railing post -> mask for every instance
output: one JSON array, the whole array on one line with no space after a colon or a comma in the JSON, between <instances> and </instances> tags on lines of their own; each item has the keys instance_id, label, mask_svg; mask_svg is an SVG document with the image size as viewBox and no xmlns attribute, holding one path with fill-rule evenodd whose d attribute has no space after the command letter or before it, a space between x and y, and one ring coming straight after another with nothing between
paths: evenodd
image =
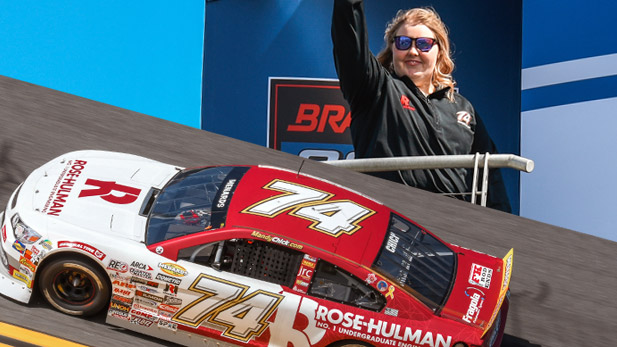
<instances>
[{"instance_id":1,"label":"railing post","mask_svg":"<svg viewBox=\"0 0 617 347\"><path fill-rule=\"evenodd\" d=\"M474 156L474 167L472 184L471 201L472 204L476 204L477 194L478 177L479 165L479 154L477 151Z\"/></svg>"},{"instance_id":2,"label":"railing post","mask_svg":"<svg viewBox=\"0 0 617 347\"><path fill-rule=\"evenodd\" d=\"M474 168L471 198L471 202L475 204L477 200L477 195L481 194L480 204L486 207L488 191L488 176L490 168L510 168L525 172L531 172L534 168L534 163L532 160L511 154L483 154L477 153L474 155L455 155L398 157L363 159L325 161L324 163L360 172L380 172L402 170L413 170L420 169L425 170L449 168ZM482 188L478 194L478 176L480 167L483 168ZM484 159L480 163L480 157Z\"/></svg>"},{"instance_id":3,"label":"railing post","mask_svg":"<svg viewBox=\"0 0 617 347\"><path fill-rule=\"evenodd\" d=\"M489 158L490 154L488 152L486 153L485 154L483 172L482 190L481 193L481 206L485 207L487 202L488 187L488 183L489 165L488 166Z\"/></svg>"}]
</instances>

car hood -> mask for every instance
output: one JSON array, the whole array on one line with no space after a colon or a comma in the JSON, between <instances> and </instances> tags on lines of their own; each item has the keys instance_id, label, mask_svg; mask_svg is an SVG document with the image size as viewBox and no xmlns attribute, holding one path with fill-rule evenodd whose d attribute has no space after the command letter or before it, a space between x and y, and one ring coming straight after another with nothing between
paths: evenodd
<instances>
[{"instance_id":1,"label":"car hood","mask_svg":"<svg viewBox=\"0 0 617 347\"><path fill-rule=\"evenodd\" d=\"M456 281L447 302L442 311L442 315L481 329L485 332L490 328L502 305L508 289L511 275L513 254L512 250L502 259L478 252L460 247L454 246L454 250L458 253Z\"/></svg>"},{"instance_id":2,"label":"car hood","mask_svg":"<svg viewBox=\"0 0 617 347\"><path fill-rule=\"evenodd\" d=\"M31 202L31 210L47 215L47 229L72 227L93 232L115 234L137 240L143 240L146 217L139 214L144 202L151 194L152 188L160 188L179 171L176 167L134 155L94 151L80 151L66 154L51 161L34 172L24 184L20 198L26 206ZM28 196L32 197L29 202Z\"/></svg>"}]
</instances>

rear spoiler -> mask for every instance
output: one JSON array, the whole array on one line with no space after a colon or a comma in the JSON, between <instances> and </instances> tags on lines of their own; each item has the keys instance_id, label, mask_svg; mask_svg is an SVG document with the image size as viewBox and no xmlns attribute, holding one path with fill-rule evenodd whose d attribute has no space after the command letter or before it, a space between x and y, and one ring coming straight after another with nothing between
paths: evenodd
<instances>
[{"instance_id":1,"label":"rear spoiler","mask_svg":"<svg viewBox=\"0 0 617 347\"><path fill-rule=\"evenodd\" d=\"M496 305L493 313L483 333L483 337L492 326L500 310L509 288L512 270L513 260L513 249L511 249L506 255L503 259L502 270L502 284L497 305Z\"/></svg>"}]
</instances>

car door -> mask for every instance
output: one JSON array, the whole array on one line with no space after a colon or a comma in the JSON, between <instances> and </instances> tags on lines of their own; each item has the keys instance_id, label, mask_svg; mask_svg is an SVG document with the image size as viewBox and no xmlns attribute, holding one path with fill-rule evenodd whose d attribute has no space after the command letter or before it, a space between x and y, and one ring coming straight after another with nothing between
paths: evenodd
<instances>
[{"instance_id":1,"label":"car door","mask_svg":"<svg viewBox=\"0 0 617 347\"><path fill-rule=\"evenodd\" d=\"M180 249L177 264L186 269L188 274L183 278L177 298L182 301L169 321L173 324L189 328L195 332L227 341L245 343L258 346L287 346L289 341L296 346L310 346L319 341L326 331L313 324L302 329L294 328L297 315L302 315L304 320L312 320L317 306L315 302L306 299L290 290L296 281L298 272L304 256L302 252L265 241L248 238L222 240L201 244Z\"/></svg>"}]
</instances>

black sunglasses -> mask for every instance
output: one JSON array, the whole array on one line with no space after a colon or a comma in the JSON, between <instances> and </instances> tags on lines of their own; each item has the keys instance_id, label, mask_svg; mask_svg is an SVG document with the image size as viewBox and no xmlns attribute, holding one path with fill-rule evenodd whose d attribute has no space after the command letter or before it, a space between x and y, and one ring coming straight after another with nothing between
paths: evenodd
<instances>
[{"instance_id":1,"label":"black sunglasses","mask_svg":"<svg viewBox=\"0 0 617 347\"><path fill-rule=\"evenodd\" d=\"M437 44L437 40L433 38L424 37L414 38L406 36L396 36L394 39L395 47L399 50L408 50L412 45L414 41L417 49L422 52L426 52L430 51L433 46Z\"/></svg>"}]
</instances>

